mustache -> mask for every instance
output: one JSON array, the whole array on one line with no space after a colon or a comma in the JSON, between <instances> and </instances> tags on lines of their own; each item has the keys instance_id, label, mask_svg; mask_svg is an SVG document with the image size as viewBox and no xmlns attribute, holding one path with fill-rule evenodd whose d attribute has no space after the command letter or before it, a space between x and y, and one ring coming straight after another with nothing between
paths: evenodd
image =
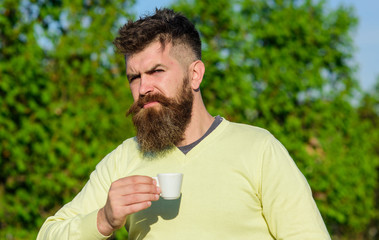
<instances>
[{"instance_id":1,"label":"mustache","mask_svg":"<svg viewBox=\"0 0 379 240\"><path fill-rule=\"evenodd\" d=\"M153 102L157 102L161 104L164 107L171 106L174 101L171 99L166 97L161 94L156 94L151 95L149 94L144 96L140 96L138 100L132 104L128 111L127 110L126 116L133 115L137 114L147 103Z\"/></svg>"}]
</instances>

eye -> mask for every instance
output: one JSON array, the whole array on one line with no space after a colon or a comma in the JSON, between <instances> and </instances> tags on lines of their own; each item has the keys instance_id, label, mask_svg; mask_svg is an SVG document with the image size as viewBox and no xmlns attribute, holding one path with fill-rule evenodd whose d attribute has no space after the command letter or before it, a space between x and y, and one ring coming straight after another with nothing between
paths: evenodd
<instances>
[{"instance_id":1,"label":"eye","mask_svg":"<svg viewBox=\"0 0 379 240\"><path fill-rule=\"evenodd\" d=\"M154 73L159 72L164 72L164 70L162 69L156 69L155 68Z\"/></svg>"},{"instance_id":2,"label":"eye","mask_svg":"<svg viewBox=\"0 0 379 240\"><path fill-rule=\"evenodd\" d=\"M139 78L141 76L138 75L134 75L136 76L132 76L128 77L129 83L130 83Z\"/></svg>"}]
</instances>

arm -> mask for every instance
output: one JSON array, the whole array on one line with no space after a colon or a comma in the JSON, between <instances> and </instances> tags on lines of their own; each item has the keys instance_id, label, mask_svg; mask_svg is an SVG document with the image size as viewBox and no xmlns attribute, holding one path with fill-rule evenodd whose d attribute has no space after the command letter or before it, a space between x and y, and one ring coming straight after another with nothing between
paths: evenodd
<instances>
[{"instance_id":1,"label":"arm","mask_svg":"<svg viewBox=\"0 0 379 240\"><path fill-rule=\"evenodd\" d=\"M108 166L113 163L112 152L98 164L95 171L91 173L89 180L79 194L70 202L61 208L55 215L48 218L40 229L37 239L104 239L108 238L97 231L96 221L98 210L105 204L107 193L112 180L111 175L112 177L111 167Z\"/></svg>"},{"instance_id":2,"label":"arm","mask_svg":"<svg viewBox=\"0 0 379 240\"><path fill-rule=\"evenodd\" d=\"M159 189L155 186L155 182L152 178L144 176L132 176L118 179L117 169L117 159L121 159L120 147L103 159L97 166L95 171L91 174L90 179L80 193L74 199L59 210L55 215L48 218L40 229L37 239L107 239L113 232L124 224L127 215L141 210L150 206L149 202L159 198Z\"/></svg>"},{"instance_id":3,"label":"arm","mask_svg":"<svg viewBox=\"0 0 379 240\"><path fill-rule=\"evenodd\" d=\"M261 197L263 209L263 213L269 227L271 233L278 239L299 240L306 239L310 240L315 239L330 239L329 235L312 196L311 190L305 178L299 170L289 155L286 149L274 138L270 138L266 143L266 148L263 157L261 173Z\"/></svg>"}]
</instances>

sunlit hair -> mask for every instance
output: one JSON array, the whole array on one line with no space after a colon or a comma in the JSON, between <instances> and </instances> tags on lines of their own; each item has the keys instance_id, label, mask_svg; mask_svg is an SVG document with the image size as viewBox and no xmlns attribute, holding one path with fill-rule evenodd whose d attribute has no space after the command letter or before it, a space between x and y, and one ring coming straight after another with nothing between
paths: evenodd
<instances>
[{"instance_id":1,"label":"sunlit hair","mask_svg":"<svg viewBox=\"0 0 379 240\"><path fill-rule=\"evenodd\" d=\"M151 43L157 41L161 42L163 49L166 43L172 43L173 46L180 45L187 47L193 52L195 60L201 60L201 41L198 33L194 25L186 17L179 13L177 13L172 10L164 8L165 9L156 9L155 15L145 16L136 21L129 20L128 23L119 29L119 34L113 42L116 47L118 52L125 55L127 57L140 52L146 48Z\"/></svg>"}]
</instances>

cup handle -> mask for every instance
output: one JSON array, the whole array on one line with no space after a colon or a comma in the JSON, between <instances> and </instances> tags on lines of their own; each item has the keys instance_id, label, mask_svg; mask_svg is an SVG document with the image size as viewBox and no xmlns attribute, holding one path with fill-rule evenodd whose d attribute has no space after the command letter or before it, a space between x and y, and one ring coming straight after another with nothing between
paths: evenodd
<instances>
[{"instance_id":1,"label":"cup handle","mask_svg":"<svg viewBox=\"0 0 379 240\"><path fill-rule=\"evenodd\" d=\"M158 188L159 186L160 188L158 177L151 177L156 180Z\"/></svg>"}]
</instances>

